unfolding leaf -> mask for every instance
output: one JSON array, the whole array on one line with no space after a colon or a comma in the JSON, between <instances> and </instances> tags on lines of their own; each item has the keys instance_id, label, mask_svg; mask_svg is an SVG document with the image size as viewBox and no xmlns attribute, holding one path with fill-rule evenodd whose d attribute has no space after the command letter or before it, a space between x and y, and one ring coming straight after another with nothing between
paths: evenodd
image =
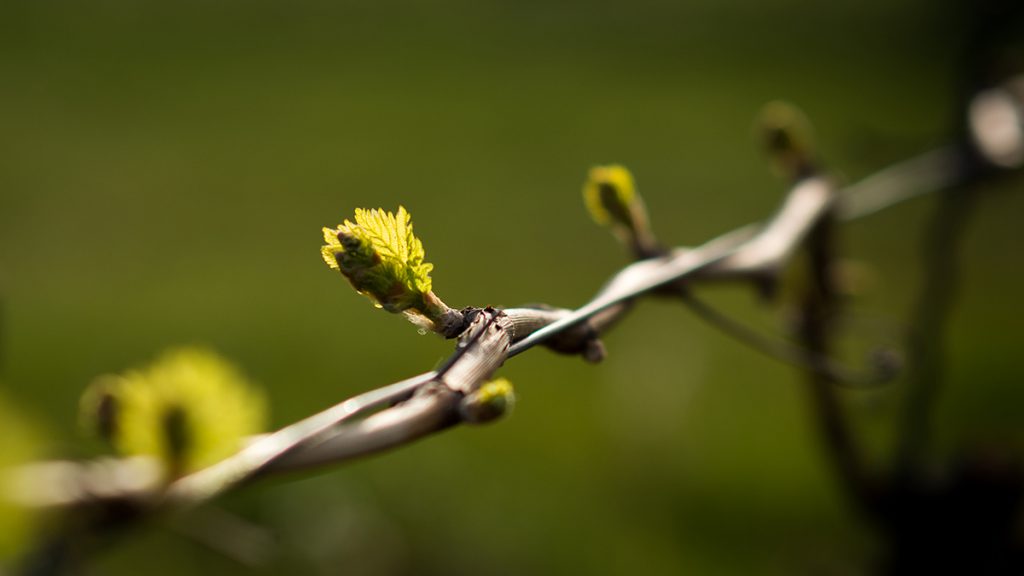
<instances>
[{"instance_id":1,"label":"unfolding leaf","mask_svg":"<svg viewBox=\"0 0 1024 576\"><path fill-rule=\"evenodd\" d=\"M401 205L396 214L379 209L355 209L355 222L348 220L336 228L323 228L326 244L320 248L325 261L331 268L339 270L359 292L369 297L378 305L392 312L414 309L426 312L427 305L424 300L431 291L430 273L434 265L424 261L425 255L422 243L414 234L409 213Z\"/></svg>"}]
</instances>

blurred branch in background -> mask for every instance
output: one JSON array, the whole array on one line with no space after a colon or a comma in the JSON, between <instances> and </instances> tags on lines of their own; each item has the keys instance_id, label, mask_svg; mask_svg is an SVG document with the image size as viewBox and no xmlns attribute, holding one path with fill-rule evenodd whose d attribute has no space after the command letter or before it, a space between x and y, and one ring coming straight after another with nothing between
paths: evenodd
<instances>
[{"instance_id":1,"label":"blurred branch in background","mask_svg":"<svg viewBox=\"0 0 1024 576\"><path fill-rule=\"evenodd\" d=\"M1007 46L1017 40L1024 4L1006 0L987 0L963 4L966 35L958 63L957 112L954 124L959 139L958 166L969 178L939 194L931 219L923 233L919 249L923 268L922 280L909 324L907 385L891 469L874 508L874 518L887 538L889 550L883 569L886 573L937 572L1012 574L1024 572L1024 540L1019 529L1024 498L1024 470L1020 456L992 446L968 445L946 461L939 459L934 440L937 401L948 381L949 327L963 281L961 254L970 220L982 199L977 184L999 174L998 168L1020 167L1024 158L1024 106L1024 83L1020 77L1004 80Z\"/></svg>"}]
</instances>

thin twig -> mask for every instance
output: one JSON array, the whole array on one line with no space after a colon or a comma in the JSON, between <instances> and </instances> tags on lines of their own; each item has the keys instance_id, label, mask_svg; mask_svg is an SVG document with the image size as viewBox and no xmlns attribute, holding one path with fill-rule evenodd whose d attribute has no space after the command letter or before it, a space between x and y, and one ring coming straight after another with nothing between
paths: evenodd
<instances>
[{"instance_id":1,"label":"thin twig","mask_svg":"<svg viewBox=\"0 0 1024 576\"><path fill-rule=\"evenodd\" d=\"M922 468L928 453L930 417L937 394L942 385L945 363L945 330L957 296L959 248L974 204L971 194L966 190L950 190L941 195L921 245L924 268L924 276L913 314L911 333L908 339L908 356L907 393L901 425L896 467L900 474L907 475Z\"/></svg>"},{"instance_id":2,"label":"thin twig","mask_svg":"<svg viewBox=\"0 0 1024 576\"><path fill-rule=\"evenodd\" d=\"M876 361L858 370L842 364L829 356L818 355L805 348L785 340L768 338L716 309L687 290L678 295L692 312L706 322L722 331L732 338L773 358L803 369L820 373L837 385L858 388L877 386L890 380L894 374L895 367L886 362Z\"/></svg>"},{"instance_id":3,"label":"thin twig","mask_svg":"<svg viewBox=\"0 0 1024 576\"><path fill-rule=\"evenodd\" d=\"M842 190L837 203L836 218L845 221L860 219L922 195L950 188L965 178L963 152L957 146L946 146L910 159L878 172Z\"/></svg>"},{"instance_id":4,"label":"thin twig","mask_svg":"<svg viewBox=\"0 0 1024 576\"><path fill-rule=\"evenodd\" d=\"M852 501L860 504L861 509L871 511L874 507L874 489L866 468L862 451L853 434L832 377L824 371L807 371L809 387L816 417L826 450L826 457L833 463L841 486L847 491ZM807 238L808 266L809 276L801 304L799 332L804 347L815 357L827 358L831 350L833 335L833 320L836 316L837 299L831 267L834 257L835 230L837 222L832 214L827 213L817 222Z\"/></svg>"}]
</instances>

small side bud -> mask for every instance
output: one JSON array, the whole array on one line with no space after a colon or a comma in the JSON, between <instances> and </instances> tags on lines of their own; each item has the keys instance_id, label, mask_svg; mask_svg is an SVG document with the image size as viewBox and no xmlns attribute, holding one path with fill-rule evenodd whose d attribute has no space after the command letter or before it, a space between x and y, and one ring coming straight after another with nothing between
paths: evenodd
<instances>
[{"instance_id":1,"label":"small side bud","mask_svg":"<svg viewBox=\"0 0 1024 576\"><path fill-rule=\"evenodd\" d=\"M515 403L515 395L513 387L507 379L499 378L485 383L475 391L463 398L459 406L459 412L463 420L468 423L475 424L489 423L512 411Z\"/></svg>"},{"instance_id":2,"label":"small side bud","mask_svg":"<svg viewBox=\"0 0 1024 576\"><path fill-rule=\"evenodd\" d=\"M630 246L633 251L642 257L652 256L658 249L651 233L646 207L636 191L633 177L629 170L620 165L610 165L592 167L583 188L584 201L594 221L603 226L608 226L619 239Z\"/></svg>"},{"instance_id":3,"label":"small side bud","mask_svg":"<svg viewBox=\"0 0 1024 576\"><path fill-rule=\"evenodd\" d=\"M810 175L814 170L814 145L813 128L804 113L798 108L786 102L776 101L767 104L761 109L757 123L757 132L760 143L772 162L774 171L786 179L794 180Z\"/></svg>"}]
</instances>

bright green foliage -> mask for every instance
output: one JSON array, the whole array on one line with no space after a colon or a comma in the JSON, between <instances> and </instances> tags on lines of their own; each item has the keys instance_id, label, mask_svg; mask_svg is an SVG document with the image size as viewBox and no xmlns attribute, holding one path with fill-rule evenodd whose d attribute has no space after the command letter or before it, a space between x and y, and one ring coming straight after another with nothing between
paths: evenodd
<instances>
[{"instance_id":1,"label":"bright green foliage","mask_svg":"<svg viewBox=\"0 0 1024 576\"><path fill-rule=\"evenodd\" d=\"M471 423L483 423L492 421L503 416L511 411L515 404L515 394L511 383L506 378L498 378L485 383L475 391L469 394L462 402L460 406L460 411L464 420Z\"/></svg>"},{"instance_id":2,"label":"bright green foliage","mask_svg":"<svg viewBox=\"0 0 1024 576\"><path fill-rule=\"evenodd\" d=\"M4 572L2 561L16 556L23 550L31 531L34 518L30 511L15 504L8 496L8 474L12 468L32 461L40 456L38 434L14 409L0 398L0 463L0 573Z\"/></svg>"},{"instance_id":3,"label":"bright green foliage","mask_svg":"<svg viewBox=\"0 0 1024 576\"><path fill-rule=\"evenodd\" d=\"M251 385L233 365L211 351L197 348L182 348L166 352L148 367L118 376L104 376L92 384L83 396L81 405L84 422L92 429L108 439L117 451L125 455L145 455L157 457L166 467L169 477L184 474L214 463L238 450L244 438L263 431L265 417L265 402L262 394Z\"/></svg>"},{"instance_id":4,"label":"bright green foliage","mask_svg":"<svg viewBox=\"0 0 1024 576\"><path fill-rule=\"evenodd\" d=\"M379 306L391 312L400 312L411 309L428 312L432 264L424 262L425 254L421 241L414 235L409 213L401 205L396 214L379 209L355 209L355 222L347 220L335 229L323 228L326 243L321 250L325 261L330 267L341 271L357 291L367 296Z\"/></svg>"}]
</instances>

